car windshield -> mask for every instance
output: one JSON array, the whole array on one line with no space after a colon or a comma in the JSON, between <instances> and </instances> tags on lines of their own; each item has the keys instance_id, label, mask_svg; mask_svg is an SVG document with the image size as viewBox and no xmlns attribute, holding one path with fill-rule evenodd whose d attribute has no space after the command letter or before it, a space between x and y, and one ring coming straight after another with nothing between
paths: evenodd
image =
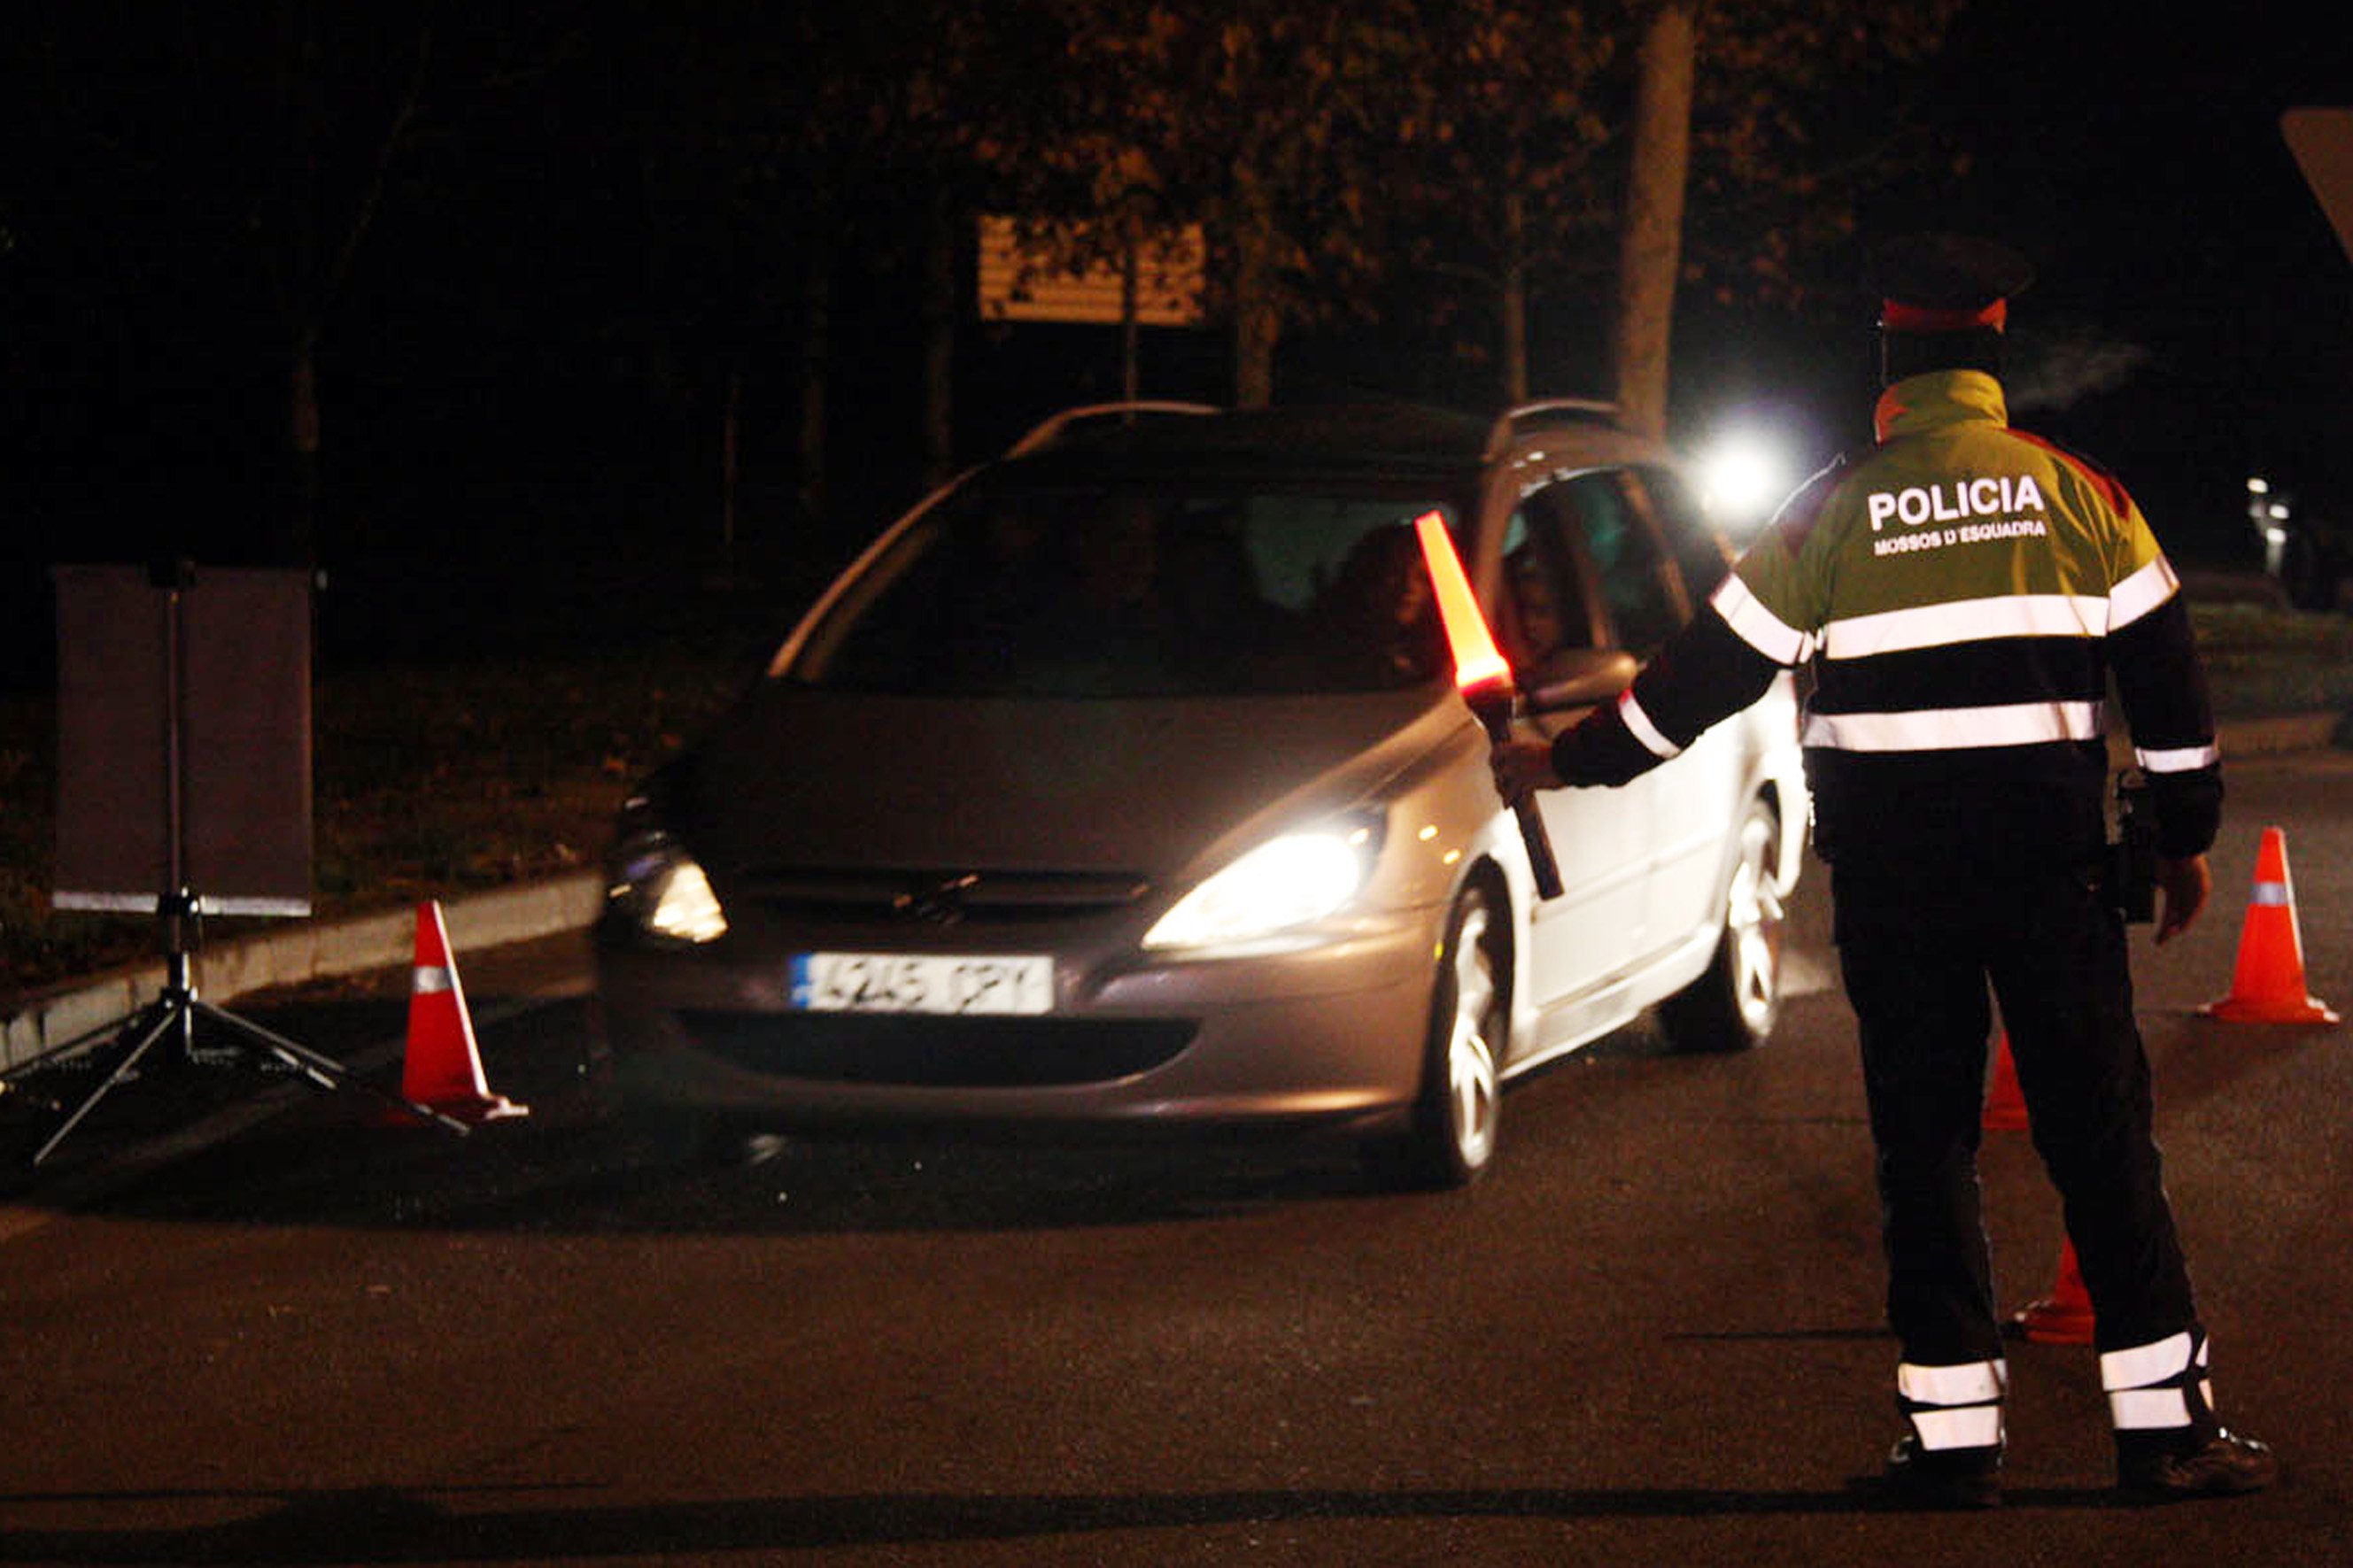
<instances>
[{"instance_id":1,"label":"car windshield","mask_svg":"<svg viewBox=\"0 0 2353 1568\"><path fill-rule=\"evenodd\" d=\"M1411 520L1434 509L1453 522L1458 509L1439 496L1388 491L1186 484L983 482L963 487L917 519L853 581L781 676L825 689L897 694L1095 698L1367 691L1413 687L1447 672L1447 658Z\"/></svg>"}]
</instances>

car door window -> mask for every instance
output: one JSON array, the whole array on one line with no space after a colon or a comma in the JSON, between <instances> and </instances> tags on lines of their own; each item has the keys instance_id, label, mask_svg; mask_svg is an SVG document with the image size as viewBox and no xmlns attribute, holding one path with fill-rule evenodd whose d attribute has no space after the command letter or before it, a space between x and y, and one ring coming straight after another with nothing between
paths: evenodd
<instances>
[{"instance_id":1,"label":"car door window","mask_svg":"<svg viewBox=\"0 0 2353 1568\"><path fill-rule=\"evenodd\" d=\"M1733 555L1722 535L1714 530L1687 487L1675 472L1662 468L1643 468L1628 471L1629 492L1635 505L1651 518L1680 572L1688 601L1694 608L1712 595L1730 569Z\"/></svg>"},{"instance_id":2,"label":"car door window","mask_svg":"<svg viewBox=\"0 0 2353 1568\"><path fill-rule=\"evenodd\" d=\"M1499 633L1507 657L1516 669L1540 679L1558 667L1562 653L1595 647L1594 625L1584 574L1577 559L1573 531L1558 526L1540 499L1536 509L1523 508L1513 514L1505 537L1504 554L1504 592Z\"/></svg>"},{"instance_id":3,"label":"car door window","mask_svg":"<svg viewBox=\"0 0 2353 1568\"><path fill-rule=\"evenodd\" d=\"M1681 579L1644 508L1637 505L1620 470L1594 470L1543 487L1524 500L1530 545L1550 572L1562 601L1581 600L1590 640L1578 646L1616 647L1646 657L1683 624L1690 612Z\"/></svg>"},{"instance_id":4,"label":"car door window","mask_svg":"<svg viewBox=\"0 0 2353 1568\"><path fill-rule=\"evenodd\" d=\"M1679 582L1648 519L1631 501L1620 473L1606 471L1585 475L1568 483L1579 526L1600 588L1617 646L1645 657L1653 651L1688 618Z\"/></svg>"}]
</instances>

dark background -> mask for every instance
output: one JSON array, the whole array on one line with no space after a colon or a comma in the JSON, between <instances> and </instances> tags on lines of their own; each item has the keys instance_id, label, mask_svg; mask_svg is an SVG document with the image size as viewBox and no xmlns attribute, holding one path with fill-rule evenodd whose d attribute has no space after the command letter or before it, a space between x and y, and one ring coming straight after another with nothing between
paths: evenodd
<instances>
[{"instance_id":1,"label":"dark background","mask_svg":"<svg viewBox=\"0 0 2353 1568\"><path fill-rule=\"evenodd\" d=\"M797 497L796 329L788 300L721 311L764 255L659 145L663 104L695 83L664 79L631 46L631 10L522 5L491 8L515 49L445 33L443 48L493 85L438 103L430 126L403 145L350 277L322 318L322 631L329 663L622 642L707 613L716 568L735 569L726 613L777 617L921 489L915 232L923 192L911 182L873 181L844 195L831 373L828 497L814 513ZM2012 316L2014 413L2119 469L2178 556L2193 563L2252 563L2243 481L2262 469L2315 508L2345 510L2353 415L2353 271L2283 143L2277 116L2292 103L2353 103L2353 46L2335 21L2293 27L2255 8L2175 24L2126 8L1981 2L1917 85L1966 171L1869 196L1852 244L1812 259L1823 285L1799 306L1723 305L1687 294L1676 323L1677 434L1696 438L1741 416L1781 429L1807 467L1867 435L1874 363L1861 257L1873 236L1913 226L1974 227L2011 237L2042 273ZM122 91L149 47L126 10L119 80L86 58L68 63L110 107L90 125L47 125L19 102L0 205L0 506L5 512L5 657L13 685L49 680L48 563L254 556L284 492L284 336L264 256L237 245L240 156L278 178L267 142L203 95L151 102ZM1112 329L983 326L966 308L955 361L957 459L976 460L1057 406L1118 394L1120 347ZM1380 395L1492 407L1491 369L1453 352L1422 312L1389 299L1381 323L1293 330L1278 366L1278 396L1297 401ZM1535 320L1535 382L1542 392L1602 391L1600 300L1549 299ZM1226 400L1231 378L1226 333L1216 328L1144 333L1145 394ZM720 413L727 374L744 377L733 551L720 542ZM158 182L140 174L188 138L219 181ZM803 212L765 212L762 244L790 247Z\"/></svg>"}]
</instances>

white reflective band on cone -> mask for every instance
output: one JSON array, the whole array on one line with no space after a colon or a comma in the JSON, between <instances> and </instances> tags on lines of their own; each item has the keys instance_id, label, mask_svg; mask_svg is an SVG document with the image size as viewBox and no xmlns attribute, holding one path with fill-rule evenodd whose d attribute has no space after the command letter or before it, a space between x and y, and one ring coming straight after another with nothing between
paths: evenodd
<instances>
[{"instance_id":1,"label":"white reflective band on cone","mask_svg":"<svg viewBox=\"0 0 2353 1568\"><path fill-rule=\"evenodd\" d=\"M438 966L421 966L413 971L413 994L430 994L448 992L453 989L451 972L448 968Z\"/></svg>"},{"instance_id":2,"label":"white reflective band on cone","mask_svg":"<svg viewBox=\"0 0 2353 1568\"><path fill-rule=\"evenodd\" d=\"M2178 1377L2189 1368L2195 1342L2191 1333L2184 1331L2163 1340L2138 1346L2103 1353L2100 1362L2103 1388L2107 1391L2146 1388Z\"/></svg>"},{"instance_id":3,"label":"white reflective band on cone","mask_svg":"<svg viewBox=\"0 0 2353 1568\"><path fill-rule=\"evenodd\" d=\"M1922 1404L1947 1406L1976 1405L2001 1399L2006 1384L2006 1361L1996 1360L1933 1366L1900 1363L1897 1371L1898 1392L1905 1399Z\"/></svg>"},{"instance_id":4,"label":"white reflective band on cone","mask_svg":"<svg viewBox=\"0 0 2353 1568\"><path fill-rule=\"evenodd\" d=\"M1915 1409L1906 1415L1918 1435L1923 1448L1932 1451L1968 1448L1989 1448L2002 1445L2002 1407L1997 1403L1950 1409Z\"/></svg>"}]
</instances>

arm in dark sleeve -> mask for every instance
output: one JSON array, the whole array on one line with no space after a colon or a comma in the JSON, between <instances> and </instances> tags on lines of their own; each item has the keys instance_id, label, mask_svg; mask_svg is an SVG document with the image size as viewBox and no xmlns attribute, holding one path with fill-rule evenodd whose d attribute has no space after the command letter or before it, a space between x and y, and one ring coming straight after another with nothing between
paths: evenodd
<instances>
[{"instance_id":1,"label":"arm in dark sleeve","mask_svg":"<svg viewBox=\"0 0 2353 1568\"><path fill-rule=\"evenodd\" d=\"M1767 689L1780 668L1736 634L1711 605L1665 645L1617 702L1602 706L1553 742L1553 767L1566 784L1579 786L1620 784L1675 755L1710 726L1754 703Z\"/></svg>"},{"instance_id":2,"label":"arm in dark sleeve","mask_svg":"<svg viewBox=\"0 0 2353 1568\"><path fill-rule=\"evenodd\" d=\"M2173 858L2202 854L2211 847L2219 829L2223 789L2210 697L2184 596L2175 593L2160 606L2109 635L2107 649L2138 764L2148 784L2157 818L2158 852Z\"/></svg>"}]
</instances>

